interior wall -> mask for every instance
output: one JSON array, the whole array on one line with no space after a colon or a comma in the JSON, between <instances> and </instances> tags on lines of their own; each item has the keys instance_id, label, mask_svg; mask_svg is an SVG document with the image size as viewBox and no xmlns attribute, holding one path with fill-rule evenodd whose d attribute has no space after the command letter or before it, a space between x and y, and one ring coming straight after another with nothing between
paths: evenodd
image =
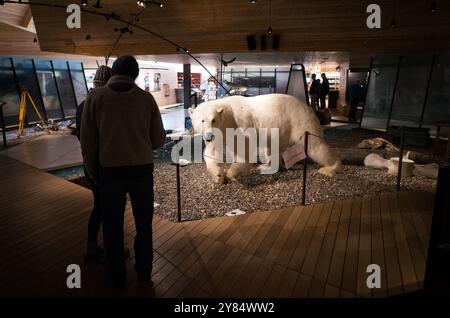
<instances>
[{"instance_id":1,"label":"interior wall","mask_svg":"<svg viewBox=\"0 0 450 318\"><path fill-rule=\"evenodd\" d=\"M143 61L138 60L140 68L140 74L135 83L141 88L150 92L153 96L160 107L176 104L177 103L176 94L176 90L180 90L183 88L178 83L178 79L177 75L179 72L183 73L183 64L178 64ZM202 67L195 65L191 65L191 73L200 73L202 82L207 80L210 76ZM89 88L92 88L92 82L96 69L97 68L91 67L86 69L86 73ZM156 73L160 73L160 90L155 90L154 76ZM216 75L216 69L211 67L207 67L210 72L214 75ZM168 96L164 89L164 84L169 85ZM110 66L113 62L111 60Z\"/></svg>"},{"instance_id":2,"label":"interior wall","mask_svg":"<svg viewBox=\"0 0 450 318\"><path fill-rule=\"evenodd\" d=\"M339 88L338 105L346 105L346 97L347 77L347 73L349 69L350 65L349 61L346 63L342 63L340 66L340 71L339 69L340 75Z\"/></svg>"}]
</instances>

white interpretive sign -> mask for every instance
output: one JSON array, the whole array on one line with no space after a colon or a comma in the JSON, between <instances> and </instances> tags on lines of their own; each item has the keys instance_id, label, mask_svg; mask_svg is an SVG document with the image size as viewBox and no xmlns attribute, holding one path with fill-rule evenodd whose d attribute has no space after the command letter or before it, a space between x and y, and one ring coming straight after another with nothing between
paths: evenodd
<instances>
[{"instance_id":1,"label":"white interpretive sign","mask_svg":"<svg viewBox=\"0 0 450 318\"><path fill-rule=\"evenodd\" d=\"M303 143L299 143L289 148L285 151L282 153L282 157L285 168L288 169L294 165L298 162L306 158L305 149L304 150L304 145Z\"/></svg>"}]
</instances>

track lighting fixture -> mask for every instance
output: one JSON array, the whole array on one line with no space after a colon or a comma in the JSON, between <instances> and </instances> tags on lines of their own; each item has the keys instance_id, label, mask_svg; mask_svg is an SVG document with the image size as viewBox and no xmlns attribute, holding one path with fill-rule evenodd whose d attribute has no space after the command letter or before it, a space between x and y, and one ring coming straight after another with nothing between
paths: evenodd
<instances>
[{"instance_id":1,"label":"track lighting fixture","mask_svg":"<svg viewBox=\"0 0 450 318\"><path fill-rule=\"evenodd\" d=\"M267 33L269 36L272 35L273 31L271 26L269 26L268 30L267 28Z\"/></svg>"},{"instance_id":2,"label":"track lighting fixture","mask_svg":"<svg viewBox=\"0 0 450 318\"><path fill-rule=\"evenodd\" d=\"M150 5L155 5L161 8L163 8L163 3L155 1L149 0L138 0L137 3L138 6L145 8L152 6Z\"/></svg>"},{"instance_id":3,"label":"track lighting fixture","mask_svg":"<svg viewBox=\"0 0 450 318\"><path fill-rule=\"evenodd\" d=\"M81 3L82 6L87 6L88 2L87 0L82 0Z\"/></svg>"},{"instance_id":4,"label":"track lighting fixture","mask_svg":"<svg viewBox=\"0 0 450 318\"><path fill-rule=\"evenodd\" d=\"M114 30L115 32L119 32L119 30L121 34L128 33L133 34L133 30L128 27L123 27L121 28L115 28Z\"/></svg>"},{"instance_id":5,"label":"track lighting fixture","mask_svg":"<svg viewBox=\"0 0 450 318\"><path fill-rule=\"evenodd\" d=\"M392 28L396 27L396 21L394 17L391 21L391 26Z\"/></svg>"},{"instance_id":6,"label":"track lighting fixture","mask_svg":"<svg viewBox=\"0 0 450 318\"><path fill-rule=\"evenodd\" d=\"M430 9L432 13L436 13L437 11L437 5L436 0L433 0L431 4Z\"/></svg>"},{"instance_id":7,"label":"track lighting fixture","mask_svg":"<svg viewBox=\"0 0 450 318\"><path fill-rule=\"evenodd\" d=\"M256 4L257 2L257 0L250 0L251 5L252 4Z\"/></svg>"},{"instance_id":8,"label":"track lighting fixture","mask_svg":"<svg viewBox=\"0 0 450 318\"><path fill-rule=\"evenodd\" d=\"M189 50L186 48L184 48L180 46L178 48L177 46L177 51L180 52L185 53L189 53Z\"/></svg>"}]
</instances>

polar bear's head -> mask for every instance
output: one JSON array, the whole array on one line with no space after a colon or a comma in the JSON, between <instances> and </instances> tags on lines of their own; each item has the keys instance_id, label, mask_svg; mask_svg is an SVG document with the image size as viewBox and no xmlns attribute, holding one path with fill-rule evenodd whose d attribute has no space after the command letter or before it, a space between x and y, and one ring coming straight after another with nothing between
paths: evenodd
<instances>
[{"instance_id":1,"label":"polar bear's head","mask_svg":"<svg viewBox=\"0 0 450 318\"><path fill-rule=\"evenodd\" d=\"M213 101L200 104L196 109L192 108L188 110L191 118L193 127L195 132L201 134L207 143L208 142L214 139L213 129L224 129L224 112L225 106L219 103Z\"/></svg>"}]
</instances>

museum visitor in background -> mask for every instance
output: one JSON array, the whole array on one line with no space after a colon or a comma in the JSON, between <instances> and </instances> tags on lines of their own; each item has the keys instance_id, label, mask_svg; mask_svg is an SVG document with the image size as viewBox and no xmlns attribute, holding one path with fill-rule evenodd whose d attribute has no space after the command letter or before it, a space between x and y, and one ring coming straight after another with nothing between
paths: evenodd
<instances>
[{"instance_id":1,"label":"museum visitor in background","mask_svg":"<svg viewBox=\"0 0 450 318\"><path fill-rule=\"evenodd\" d=\"M153 197L153 150L163 146L166 136L158 106L152 95L139 88L134 82L139 74L139 65L133 56L121 56L112 65L113 75L105 86L94 90L87 97L82 118L81 140L83 157L88 175L100 186L101 209L103 225L106 261L110 281L113 287L120 288L125 286L126 272L124 249L124 215L126 204L126 194L129 193L136 227L136 235L134 243L135 257L135 268L139 283L151 283L151 276L153 256L152 239Z\"/></svg>"},{"instance_id":2,"label":"museum visitor in background","mask_svg":"<svg viewBox=\"0 0 450 318\"><path fill-rule=\"evenodd\" d=\"M311 101L311 108L312 106L314 110L317 110L319 107L318 102L320 86L320 80L316 79L316 74L312 74L311 79L310 91Z\"/></svg>"},{"instance_id":3,"label":"museum visitor in background","mask_svg":"<svg viewBox=\"0 0 450 318\"><path fill-rule=\"evenodd\" d=\"M322 80L319 91L320 107L321 109L325 109L326 107L326 97L329 93L329 81L325 73L322 73L321 76Z\"/></svg>"}]
</instances>

